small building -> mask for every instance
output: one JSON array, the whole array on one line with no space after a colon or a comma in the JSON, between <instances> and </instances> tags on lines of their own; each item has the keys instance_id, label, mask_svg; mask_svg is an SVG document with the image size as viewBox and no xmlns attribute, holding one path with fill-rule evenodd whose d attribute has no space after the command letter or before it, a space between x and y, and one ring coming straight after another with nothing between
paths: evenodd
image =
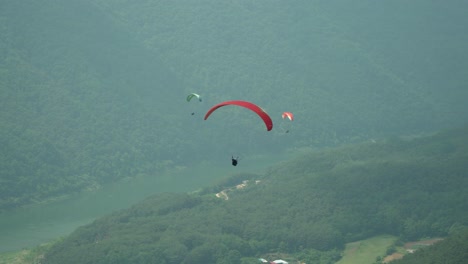
<instances>
[{"instance_id":1,"label":"small building","mask_svg":"<svg viewBox=\"0 0 468 264\"><path fill-rule=\"evenodd\" d=\"M279 259L280 260L276 260L272 261L272 263L279 264L287 264L289 263L283 260Z\"/></svg>"}]
</instances>

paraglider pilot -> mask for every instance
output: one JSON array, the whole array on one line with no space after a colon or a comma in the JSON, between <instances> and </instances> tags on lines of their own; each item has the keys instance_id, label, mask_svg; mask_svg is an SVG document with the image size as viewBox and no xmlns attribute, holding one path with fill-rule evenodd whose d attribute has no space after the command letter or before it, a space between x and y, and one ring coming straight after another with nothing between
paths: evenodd
<instances>
[{"instance_id":1,"label":"paraglider pilot","mask_svg":"<svg viewBox=\"0 0 468 264\"><path fill-rule=\"evenodd\" d=\"M237 166L238 163L238 159L239 157L234 158L232 155L232 166Z\"/></svg>"}]
</instances>

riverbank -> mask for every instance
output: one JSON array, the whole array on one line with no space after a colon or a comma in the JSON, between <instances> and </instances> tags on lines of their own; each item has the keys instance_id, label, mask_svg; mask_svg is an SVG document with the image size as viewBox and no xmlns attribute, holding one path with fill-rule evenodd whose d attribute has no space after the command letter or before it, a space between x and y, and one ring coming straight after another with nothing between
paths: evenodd
<instances>
[{"instance_id":1,"label":"riverbank","mask_svg":"<svg viewBox=\"0 0 468 264\"><path fill-rule=\"evenodd\" d=\"M159 175L144 176L126 179L91 190L60 197L46 202L25 206L0 214L0 252L12 252L34 247L41 244L69 234L78 227L91 222L95 219L119 209L127 208L151 195L163 192L190 192L211 185L232 174L256 171L261 172L277 162L285 159L287 155L278 154L274 156L265 156L245 157L241 165L233 168L230 163L230 159L221 164L208 162L197 164L196 166L178 167Z\"/></svg>"}]
</instances>

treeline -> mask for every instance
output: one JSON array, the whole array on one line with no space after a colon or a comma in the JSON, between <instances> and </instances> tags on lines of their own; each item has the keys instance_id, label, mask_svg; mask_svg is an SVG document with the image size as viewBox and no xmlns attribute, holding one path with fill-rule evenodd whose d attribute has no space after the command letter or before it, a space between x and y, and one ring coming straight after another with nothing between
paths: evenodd
<instances>
[{"instance_id":1,"label":"treeline","mask_svg":"<svg viewBox=\"0 0 468 264\"><path fill-rule=\"evenodd\" d=\"M457 226L468 225L467 194L468 127L428 137L409 140L393 139L386 142L368 143L311 153L297 159L279 164L264 175L244 175L249 181L246 187L228 192L229 200L216 198L210 187L196 194L163 194L154 196L126 210L119 211L78 229L44 255L44 263L170 263L254 263L252 259L272 254L281 255L291 259L314 263L335 263L339 258L345 243L382 234L398 235L404 241L430 236L445 236ZM243 176L235 176L216 187L216 191L241 183Z\"/></svg>"}]
</instances>

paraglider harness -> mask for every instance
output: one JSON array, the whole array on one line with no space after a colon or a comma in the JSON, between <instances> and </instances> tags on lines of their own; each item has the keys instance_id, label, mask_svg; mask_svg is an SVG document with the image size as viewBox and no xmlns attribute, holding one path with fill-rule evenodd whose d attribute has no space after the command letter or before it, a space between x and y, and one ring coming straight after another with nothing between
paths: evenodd
<instances>
[{"instance_id":1,"label":"paraglider harness","mask_svg":"<svg viewBox=\"0 0 468 264\"><path fill-rule=\"evenodd\" d=\"M237 166L239 157L234 158L233 155L231 159L233 160L231 160L232 162L232 166Z\"/></svg>"}]
</instances>

